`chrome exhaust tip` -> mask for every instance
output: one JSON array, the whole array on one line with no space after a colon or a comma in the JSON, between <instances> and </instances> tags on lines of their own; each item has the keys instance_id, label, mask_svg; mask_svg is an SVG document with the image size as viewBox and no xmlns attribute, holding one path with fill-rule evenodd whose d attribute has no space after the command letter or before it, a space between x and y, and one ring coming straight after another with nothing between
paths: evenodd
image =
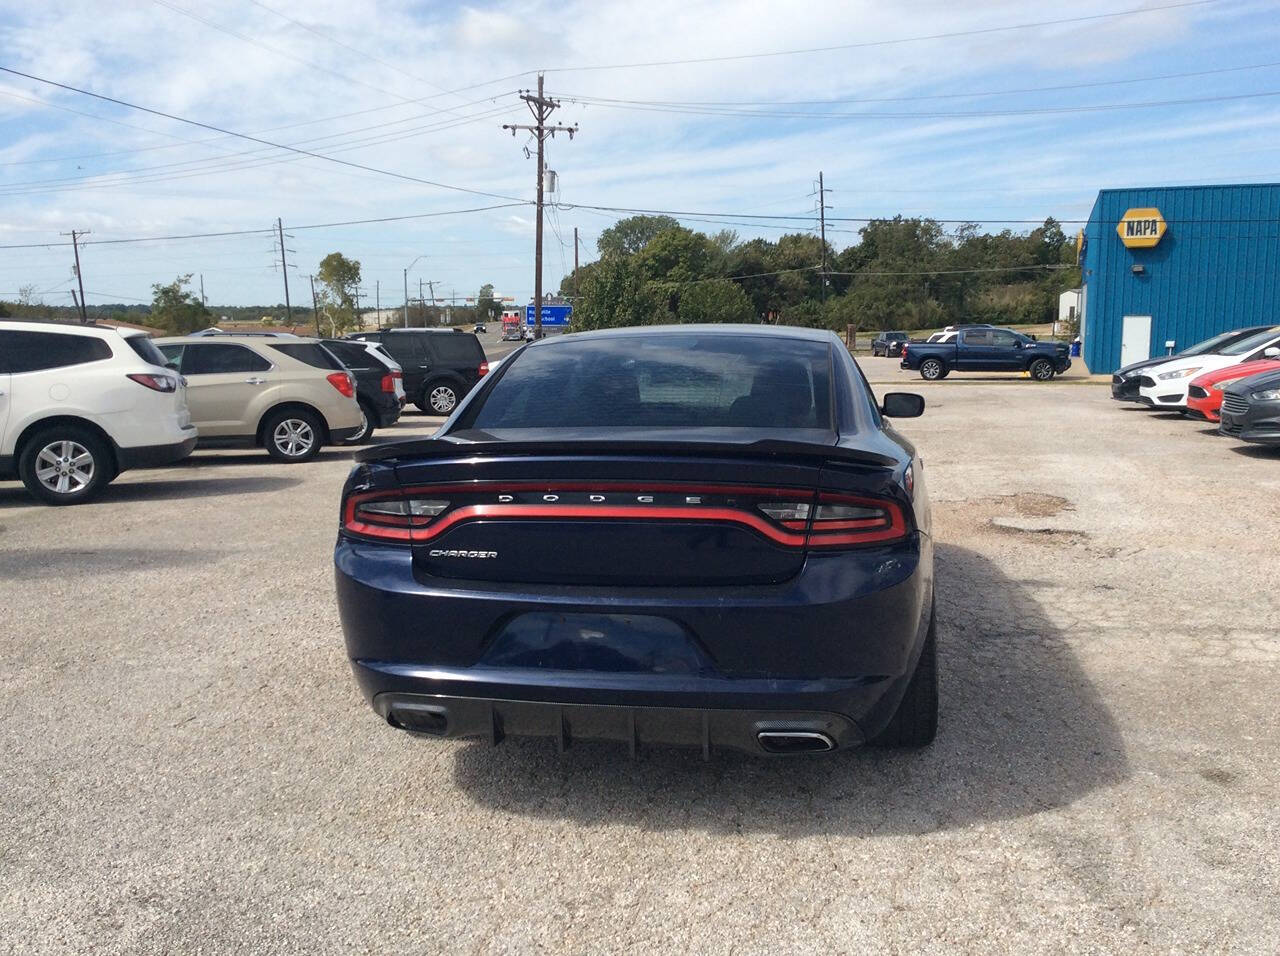
<instances>
[{"instance_id":1,"label":"chrome exhaust tip","mask_svg":"<svg viewBox=\"0 0 1280 956\"><path fill-rule=\"evenodd\" d=\"M802 731L776 730L776 731L759 731L756 738L762 749L771 754L791 754L828 752L836 749L836 742L827 734L815 731Z\"/></svg>"}]
</instances>

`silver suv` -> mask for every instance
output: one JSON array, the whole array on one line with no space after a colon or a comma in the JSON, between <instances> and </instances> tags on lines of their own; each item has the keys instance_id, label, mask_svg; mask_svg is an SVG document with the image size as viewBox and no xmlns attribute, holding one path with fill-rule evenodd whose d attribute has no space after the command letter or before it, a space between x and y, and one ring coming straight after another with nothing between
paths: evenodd
<instances>
[{"instance_id":1,"label":"silver suv","mask_svg":"<svg viewBox=\"0 0 1280 956\"><path fill-rule=\"evenodd\" d=\"M340 444L360 431L363 417L356 399L354 379L337 358L315 339L222 335L161 338L154 343L187 380L187 402L193 423L199 428L199 447L234 445L262 445L276 461L297 462L313 459L325 444Z\"/></svg>"}]
</instances>

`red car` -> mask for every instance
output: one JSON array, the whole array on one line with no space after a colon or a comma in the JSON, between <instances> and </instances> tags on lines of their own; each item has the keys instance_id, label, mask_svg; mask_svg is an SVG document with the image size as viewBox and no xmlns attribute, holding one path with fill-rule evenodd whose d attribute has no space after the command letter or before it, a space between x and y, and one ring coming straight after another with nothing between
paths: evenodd
<instances>
[{"instance_id":1,"label":"red car","mask_svg":"<svg viewBox=\"0 0 1280 956\"><path fill-rule=\"evenodd\" d=\"M1263 359L1238 364L1208 372L1193 379L1189 387L1187 411L1190 415L1212 422L1219 422L1219 411L1223 398L1223 389L1239 379L1266 372L1280 370L1280 359Z\"/></svg>"}]
</instances>

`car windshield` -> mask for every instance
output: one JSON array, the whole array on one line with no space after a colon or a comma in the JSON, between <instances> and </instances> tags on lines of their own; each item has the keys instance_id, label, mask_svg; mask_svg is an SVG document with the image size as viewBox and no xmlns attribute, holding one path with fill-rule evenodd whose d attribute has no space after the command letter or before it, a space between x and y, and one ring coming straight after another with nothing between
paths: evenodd
<instances>
[{"instance_id":1,"label":"car windshield","mask_svg":"<svg viewBox=\"0 0 1280 956\"><path fill-rule=\"evenodd\" d=\"M1275 327L1249 337L1231 346L1221 349L1219 354L1228 355L1244 355L1268 344L1280 336L1280 332Z\"/></svg>"},{"instance_id":2,"label":"car windshield","mask_svg":"<svg viewBox=\"0 0 1280 956\"><path fill-rule=\"evenodd\" d=\"M1240 334L1238 330L1221 333L1190 347L1182 352L1181 355L1190 356L1212 353Z\"/></svg>"},{"instance_id":3,"label":"car windshield","mask_svg":"<svg viewBox=\"0 0 1280 956\"><path fill-rule=\"evenodd\" d=\"M534 346L512 359L481 404L460 422L461 427L488 430L602 427L672 427L831 428L831 357L827 343L776 336L736 336L719 333L671 332L558 342L548 346Z\"/></svg>"}]
</instances>

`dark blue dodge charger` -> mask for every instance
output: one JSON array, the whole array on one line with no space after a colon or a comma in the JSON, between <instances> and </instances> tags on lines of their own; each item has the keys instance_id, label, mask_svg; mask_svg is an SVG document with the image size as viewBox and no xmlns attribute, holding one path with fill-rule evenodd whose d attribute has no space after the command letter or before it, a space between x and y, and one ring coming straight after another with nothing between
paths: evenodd
<instances>
[{"instance_id":1,"label":"dark blue dodge charger","mask_svg":"<svg viewBox=\"0 0 1280 956\"><path fill-rule=\"evenodd\" d=\"M335 557L337 593L349 656L359 685L378 714L397 729L441 737L547 736L563 748L578 738L616 739L632 750L653 743L776 754L828 751L862 743L919 747L934 739L937 710L933 556L928 495L915 449L884 420L921 414L920 396L890 392L880 404L840 340L828 331L750 326L670 326L575 334L530 343L498 366L430 439L387 444L361 451L344 488Z\"/></svg>"}]
</instances>

